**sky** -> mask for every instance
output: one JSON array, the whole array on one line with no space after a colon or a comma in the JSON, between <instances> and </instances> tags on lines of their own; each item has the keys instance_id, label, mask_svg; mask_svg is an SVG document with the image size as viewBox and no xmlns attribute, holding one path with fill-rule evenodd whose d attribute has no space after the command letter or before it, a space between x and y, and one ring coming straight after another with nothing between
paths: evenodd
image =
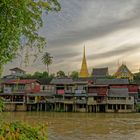
<instances>
[{"instance_id":1,"label":"sky","mask_svg":"<svg viewBox=\"0 0 140 140\"><path fill-rule=\"evenodd\" d=\"M50 53L53 57L53 63L50 67L50 72L55 73L60 70L63 70L67 74L74 70L80 71L84 44L86 49L86 54L88 69L91 74L92 68L108 67L111 74L115 73L115 72L120 64L125 63L132 72L137 72L140 68L140 4L140 0L60 0L61 7L61 11L57 13L50 13L44 20L44 26L40 29L39 33L47 39L47 47L43 50ZM22 68L28 72L26 73L32 73L36 71L45 71L45 66L42 64L41 59L42 54L40 54L36 62L32 63L25 67ZM9 73L8 69L15 67L19 67L19 61L20 60L16 59L6 65L4 74Z\"/></svg>"}]
</instances>

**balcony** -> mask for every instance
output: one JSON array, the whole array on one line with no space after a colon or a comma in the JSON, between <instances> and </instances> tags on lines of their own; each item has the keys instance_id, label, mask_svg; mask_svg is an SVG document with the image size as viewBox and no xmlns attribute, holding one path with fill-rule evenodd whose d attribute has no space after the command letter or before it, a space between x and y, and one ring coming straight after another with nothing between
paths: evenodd
<instances>
[{"instance_id":1,"label":"balcony","mask_svg":"<svg viewBox=\"0 0 140 140\"><path fill-rule=\"evenodd\" d=\"M65 90L65 94L72 94L74 92L71 90Z\"/></svg>"},{"instance_id":2,"label":"balcony","mask_svg":"<svg viewBox=\"0 0 140 140\"><path fill-rule=\"evenodd\" d=\"M92 98L88 98L87 104L90 105L96 105L97 104L96 100L95 100Z\"/></svg>"},{"instance_id":3,"label":"balcony","mask_svg":"<svg viewBox=\"0 0 140 140\"><path fill-rule=\"evenodd\" d=\"M55 103L55 99L47 99L45 100L49 103Z\"/></svg>"},{"instance_id":4,"label":"balcony","mask_svg":"<svg viewBox=\"0 0 140 140\"><path fill-rule=\"evenodd\" d=\"M105 99L97 99L96 103L97 101L97 104L106 104L107 102L107 100Z\"/></svg>"},{"instance_id":5,"label":"balcony","mask_svg":"<svg viewBox=\"0 0 140 140\"><path fill-rule=\"evenodd\" d=\"M74 103L74 99L65 99L62 101L66 104L73 104Z\"/></svg>"},{"instance_id":6,"label":"balcony","mask_svg":"<svg viewBox=\"0 0 140 140\"><path fill-rule=\"evenodd\" d=\"M86 94L86 90L75 90L75 94Z\"/></svg>"},{"instance_id":7,"label":"balcony","mask_svg":"<svg viewBox=\"0 0 140 140\"><path fill-rule=\"evenodd\" d=\"M4 99L4 103L6 104L10 103L15 104L22 104L26 102L22 99L14 100L12 100L8 99Z\"/></svg>"}]
</instances>

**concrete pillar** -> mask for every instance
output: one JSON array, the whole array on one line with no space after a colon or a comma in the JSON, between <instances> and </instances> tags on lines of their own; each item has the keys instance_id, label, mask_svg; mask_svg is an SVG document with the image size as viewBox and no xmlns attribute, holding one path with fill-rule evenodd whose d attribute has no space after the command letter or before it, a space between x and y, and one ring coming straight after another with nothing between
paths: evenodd
<instances>
[{"instance_id":1,"label":"concrete pillar","mask_svg":"<svg viewBox=\"0 0 140 140\"><path fill-rule=\"evenodd\" d=\"M47 103L45 103L45 111L47 111Z\"/></svg>"},{"instance_id":2,"label":"concrete pillar","mask_svg":"<svg viewBox=\"0 0 140 140\"><path fill-rule=\"evenodd\" d=\"M75 103L75 112L77 112L77 105Z\"/></svg>"},{"instance_id":3,"label":"concrete pillar","mask_svg":"<svg viewBox=\"0 0 140 140\"><path fill-rule=\"evenodd\" d=\"M56 103L54 103L54 111L56 111Z\"/></svg>"},{"instance_id":4,"label":"concrete pillar","mask_svg":"<svg viewBox=\"0 0 140 140\"><path fill-rule=\"evenodd\" d=\"M42 103L40 103L40 111L42 111Z\"/></svg>"},{"instance_id":5,"label":"concrete pillar","mask_svg":"<svg viewBox=\"0 0 140 140\"><path fill-rule=\"evenodd\" d=\"M61 103L59 103L58 110L59 111L60 111Z\"/></svg>"},{"instance_id":6,"label":"concrete pillar","mask_svg":"<svg viewBox=\"0 0 140 140\"><path fill-rule=\"evenodd\" d=\"M75 112L74 105L73 103L72 106L72 112Z\"/></svg>"},{"instance_id":7,"label":"concrete pillar","mask_svg":"<svg viewBox=\"0 0 140 140\"><path fill-rule=\"evenodd\" d=\"M116 110L118 110L118 105L116 103Z\"/></svg>"},{"instance_id":8,"label":"concrete pillar","mask_svg":"<svg viewBox=\"0 0 140 140\"><path fill-rule=\"evenodd\" d=\"M37 111L39 111L39 103L37 103Z\"/></svg>"},{"instance_id":9,"label":"concrete pillar","mask_svg":"<svg viewBox=\"0 0 140 140\"><path fill-rule=\"evenodd\" d=\"M29 111L32 111L32 107L33 106L29 105Z\"/></svg>"},{"instance_id":10,"label":"concrete pillar","mask_svg":"<svg viewBox=\"0 0 140 140\"><path fill-rule=\"evenodd\" d=\"M125 103L125 110L127 110L127 107Z\"/></svg>"},{"instance_id":11,"label":"concrete pillar","mask_svg":"<svg viewBox=\"0 0 140 140\"><path fill-rule=\"evenodd\" d=\"M106 104L105 107L105 112L107 112L108 108L108 104Z\"/></svg>"},{"instance_id":12,"label":"concrete pillar","mask_svg":"<svg viewBox=\"0 0 140 140\"><path fill-rule=\"evenodd\" d=\"M92 112L92 105L90 105L89 108L89 112Z\"/></svg>"},{"instance_id":13,"label":"concrete pillar","mask_svg":"<svg viewBox=\"0 0 140 140\"><path fill-rule=\"evenodd\" d=\"M65 113L65 103L63 103L63 110Z\"/></svg>"},{"instance_id":14,"label":"concrete pillar","mask_svg":"<svg viewBox=\"0 0 140 140\"><path fill-rule=\"evenodd\" d=\"M88 105L86 103L86 112L88 112Z\"/></svg>"},{"instance_id":15,"label":"concrete pillar","mask_svg":"<svg viewBox=\"0 0 140 140\"><path fill-rule=\"evenodd\" d=\"M97 105L96 110L97 108L96 112L99 112L99 105Z\"/></svg>"}]
</instances>

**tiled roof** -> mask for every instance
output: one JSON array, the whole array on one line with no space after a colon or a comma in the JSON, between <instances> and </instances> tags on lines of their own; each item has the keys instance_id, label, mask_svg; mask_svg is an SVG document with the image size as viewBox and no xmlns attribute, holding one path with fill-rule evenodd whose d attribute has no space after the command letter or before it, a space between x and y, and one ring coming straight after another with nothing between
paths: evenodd
<instances>
[{"instance_id":1,"label":"tiled roof","mask_svg":"<svg viewBox=\"0 0 140 140\"><path fill-rule=\"evenodd\" d=\"M95 83L97 85L110 85L121 84L125 85L123 84L129 84L129 83L128 79L97 79Z\"/></svg>"},{"instance_id":2,"label":"tiled roof","mask_svg":"<svg viewBox=\"0 0 140 140\"><path fill-rule=\"evenodd\" d=\"M51 82L49 83L54 84L73 84L73 82L72 78L53 78Z\"/></svg>"},{"instance_id":3,"label":"tiled roof","mask_svg":"<svg viewBox=\"0 0 140 140\"><path fill-rule=\"evenodd\" d=\"M92 76L95 77L106 77L108 74L108 67L104 67L106 68L93 68L92 72Z\"/></svg>"},{"instance_id":4,"label":"tiled roof","mask_svg":"<svg viewBox=\"0 0 140 140\"><path fill-rule=\"evenodd\" d=\"M126 88L113 88L109 89L109 91L108 96L111 97L128 97L129 96L128 91L128 89Z\"/></svg>"}]
</instances>

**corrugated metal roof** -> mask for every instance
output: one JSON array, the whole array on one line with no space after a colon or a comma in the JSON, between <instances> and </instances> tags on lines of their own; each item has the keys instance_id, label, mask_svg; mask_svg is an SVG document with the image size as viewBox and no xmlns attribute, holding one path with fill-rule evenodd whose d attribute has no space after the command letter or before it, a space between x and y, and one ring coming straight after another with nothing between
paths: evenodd
<instances>
[{"instance_id":1,"label":"corrugated metal roof","mask_svg":"<svg viewBox=\"0 0 140 140\"><path fill-rule=\"evenodd\" d=\"M7 84L27 84L37 82L38 82L40 81L28 79L24 79L20 80L21 79L17 80L19 79L16 79L12 80L8 80L2 83Z\"/></svg>"},{"instance_id":2,"label":"corrugated metal roof","mask_svg":"<svg viewBox=\"0 0 140 140\"><path fill-rule=\"evenodd\" d=\"M26 71L20 68L16 67L9 70L14 71L19 71L24 72Z\"/></svg>"},{"instance_id":3,"label":"corrugated metal roof","mask_svg":"<svg viewBox=\"0 0 140 140\"><path fill-rule=\"evenodd\" d=\"M128 79L97 79L95 83L97 85L110 85L121 84L125 85L123 84L129 84L129 83Z\"/></svg>"},{"instance_id":4,"label":"corrugated metal roof","mask_svg":"<svg viewBox=\"0 0 140 140\"><path fill-rule=\"evenodd\" d=\"M52 79L53 80L49 83L54 84L73 84L73 82L72 78L56 78Z\"/></svg>"},{"instance_id":5,"label":"corrugated metal roof","mask_svg":"<svg viewBox=\"0 0 140 140\"><path fill-rule=\"evenodd\" d=\"M129 96L128 92L128 88L111 88L110 90L109 88L108 96L111 97L128 97Z\"/></svg>"}]
</instances>

